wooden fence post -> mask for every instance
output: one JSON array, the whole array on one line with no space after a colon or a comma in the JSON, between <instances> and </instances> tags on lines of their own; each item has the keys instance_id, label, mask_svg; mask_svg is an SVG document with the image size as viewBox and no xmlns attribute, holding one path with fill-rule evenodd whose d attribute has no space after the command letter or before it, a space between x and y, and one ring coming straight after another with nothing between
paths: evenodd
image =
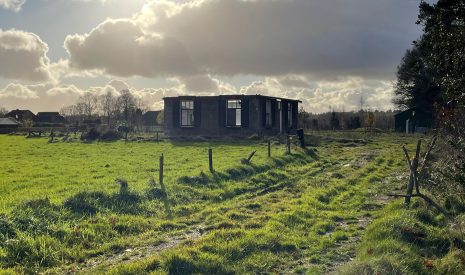
<instances>
[{"instance_id":1,"label":"wooden fence post","mask_svg":"<svg viewBox=\"0 0 465 275\"><path fill-rule=\"evenodd\" d=\"M163 176L164 162L164 156L163 153L160 157L159 168L159 181L161 186L163 186L163 178L164 174Z\"/></svg>"},{"instance_id":2,"label":"wooden fence post","mask_svg":"<svg viewBox=\"0 0 465 275\"><path fill-rule=\"evenodd\" d=\"M288 134L287 139L287 153L290 154L291 154L291 144L290 137Z\"/></svg>"},{"instance_id":3,"label":"wooden fence post","mask_svg":"<svg viewBox=\"0 0 465 275\"><path fill-rule=\"evenodd\" d=\"M213 165L213 159L212 148L210 147L208 151L209 159L209 169L212 174L214 172Z\"/></svg>"},{"instance_id":4,"label":"wooden fence post","mask_svg":"<svg viewBox=\"0 0 465 275\"><path fill-rule=\"evenodd\" d=\"M419 192L418 187L418 184L416 184L417 171L418 167L420 154L421 140L418 141L414 159L410 162L409 157L407 151L404 146L403 148L407 158L410 170L410 175L408 184L407 189L407 194L405 198L405 204L409 206L414 186L416 186L417 188L417 193Z\"/></svg>"},{"instance_id":5,"label":"wooden fence post","mask_svg":"<svg viewBox=\"0 0 465 275\"><path fill-rule=\"evenodd\" d=\"M269 139L267 143L268 149L268 158L271 158L271 142Z\"/></svg>"}]
</instances>

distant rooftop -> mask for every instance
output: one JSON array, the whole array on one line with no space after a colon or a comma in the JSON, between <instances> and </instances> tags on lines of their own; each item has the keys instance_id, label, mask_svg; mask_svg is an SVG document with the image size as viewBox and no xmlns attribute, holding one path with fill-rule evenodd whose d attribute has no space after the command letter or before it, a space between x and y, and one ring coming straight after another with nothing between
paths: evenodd
<instances>
[{"instance_id":1,"label":"distant rooftop","mask_svg":"<svg viewBox=\"0 0 465 275\"><path fill-rule=\"evenodd\" d=\"M0 125L19 125L19 124L15 119L11 118L0 118Z\"/></svg>"}]
</instances>

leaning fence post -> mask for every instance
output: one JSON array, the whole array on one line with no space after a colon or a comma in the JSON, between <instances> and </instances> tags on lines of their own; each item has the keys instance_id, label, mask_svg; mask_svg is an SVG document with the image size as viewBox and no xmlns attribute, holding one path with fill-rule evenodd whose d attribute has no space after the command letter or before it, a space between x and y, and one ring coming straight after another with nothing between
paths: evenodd
<instances>
[{"instance_id":1,"label":"leaning fence post","mask_svg":"<svg viewBox=\"0 0 465 275\"><path fill-rule=\"evenodd\" d=\"M268 149L268 158L271 158L271 142L269 139L267 143Z\"/></svg>"},{"instance_id":2,"label":"leaning fence post","mask_svg":"<svg viewBox=\"0 0 465 275\"><path fill-rule=\"evenodd\" d=\"M416 185L417 189L417 193L419 192L418 187L418 183L417 185L415 181L416 181L419 158L420 156L421 140L419 140L417 144L415 155L415 156L411 162L410 160L407 151L403 145L403 149L406 156L408 164L409 164L410 173L409 180L407 188L407 192L405 200L405 204L409 206L411 198L413 190L413 189Z\"/></svg>"},{"instance_id":3,"label":"leaning fence post","mask_svg":"<svg viewBox=\"0 0 465 275\"><path fill-rule=\"evenodd\" d=\"M212 174L214 171L213 167L213 163L212 148L210 147L208 151L209 159L209 169Z\"/></svg>"},{"instance_id":4,"label":"leaning fence post","mask_svg":"<svg viewBox=\"0 0 465 275\"><path fill-rule=\"evenodd\" d=\"M159 164L159 181L161 186L163 186L163 176L164 160L164 156L165 155L161 154Z\"/></svg>"}]
</instances>

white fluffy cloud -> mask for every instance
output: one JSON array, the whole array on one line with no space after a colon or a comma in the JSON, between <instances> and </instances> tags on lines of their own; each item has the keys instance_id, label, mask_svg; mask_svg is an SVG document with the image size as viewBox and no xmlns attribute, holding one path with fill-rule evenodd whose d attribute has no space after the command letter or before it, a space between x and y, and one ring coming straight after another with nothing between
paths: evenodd
<instances>
[{"instance_id":1,"label":"white fluffy cloud","mask_svg":"<svg viewBox=\"0 0 465 275\"><path fill-rule=\"evenodd\" d=\"M15 79L31 81L44 81L52 79L49 70L50 62L47 56L48 48L47 44L41 40L38 36L32 33L18 30L0 30L0 77L10 79Z\"/></svg>"},{"instance_id":2,"label":"white fluffy cloud","mask_svg":"<svg viewBox=\"0 0 465 275\"><path fill-rule=\"evenodd\" d=\"M282 0L278 1L262 0L249 1L237 0L195 0L182 3L164 0L152 0L147 3L139 14L130 19L106 21L87 34L69 36L65 43L70 56L70 66L84 70L99 69L116 76L126 76L137 75L149 77L171 75L176 76L194 74L235 75L258 75L311 74L323 77L346 76L350 75L391 78L399 60L412 39L411 33L406 32L405 25L410 23L403 14L417 8L413 1L395 0L381 0L377 1L357 0L314 1L302 0Z\"/></svg>"},{"instance_id":3,"label":"white fluffy cloud","mask_svg":"<svg viewBox=\"0 0 465 275\"><path fill-rule=\"evenodd\" d=\"M332 110L343 111L356 110L361 107L360 101L363 100L363 108L369 108L381 110L386 110L394 108L391 102L392 94L392 86L390 82L379 80L368 80L358 77L347 77L329 81L325 80L321 81L316 81L309 77L302 76L288 75L289 76L275 78L269 77L262 81L256 81L247 86L240 87L240 93L247 94L261 94L279 97L286 97L299 99L303 101L302 105L307 111L315 113L326 112Z\"/></svg>"},{"instance_id":4,"label":"white fluffy cloud","mask_svg":"<svg viewBox=\"0 0 465 275\"><path fill-rule=\"evenodd\" d=\"M29 99L37 99L38 97L37 92L27 86L15 83L10 83L2 90L0 90L0 98L10 98Z\"/></svg>"}]
</instances>

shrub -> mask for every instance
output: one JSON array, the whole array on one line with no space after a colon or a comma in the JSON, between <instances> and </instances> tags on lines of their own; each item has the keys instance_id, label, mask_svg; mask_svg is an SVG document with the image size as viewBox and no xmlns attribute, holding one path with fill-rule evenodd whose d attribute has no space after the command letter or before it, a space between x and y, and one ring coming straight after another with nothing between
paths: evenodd
<instances>
[{"instance_id":1,"label":"shrub","mask_svg":"<svg viewBox=\"0 0 465 275\"><path fill-rule=\"evenodd\" d=\"M81 136L81 140L88 141L93 141L99 139L101 135L99 131L95 128L91 128L90 130L85 133L84 132Z\"/></svg>"},{"instance_id":2,"label":"shrub","mask_svg":"<svg viewBox=\"0 0 465 275\"><path fill-rule=\"evenodd\" d=\"M104 198L106 196L102 192L90 193L85 192L81 192L72 197L68 198L63 204L64 207L70 210L75 213L82 214L92 215L98 213L98 208L96 204L96 200Z\"/></svg>"},{"instance_id":3,"label":"shrub","mask_svg":"<svg viewBox=\"0 0 465 275\"><path fill-rule=\"evenodd\" d=\"M16 231L15 231L13 223L8 219L8 217L2 214L0 214L0 245L1 247L4 243L6 241L12 238L16 237Z\"/></svg>"},{"instance_id":4,"label":"shrub","mask_svg":"<svg viewBox=\"0 0 465 275\"><path fill-rule=\"evenodd\" d=\"M121 139L122 137L120 133L116 131L112 130L108 130L104 132L100 135L100 140L105 141L115 141Z\"/></svg>"},{"instance_id":5,"label":"shrub","mask_svg":"<svg viewBox=\"0 0 465 275\"><path fill-rule=\"evenodd\" d=\"M12 213L13 221L18 229L23 231L27 231L34 234L45 234L49 232L53 223L60 219L61 214L61 210L59 206L52 204L48 198L45 199L31 200L24 203L15 208Z\"/></svg>"}]
</instances>

